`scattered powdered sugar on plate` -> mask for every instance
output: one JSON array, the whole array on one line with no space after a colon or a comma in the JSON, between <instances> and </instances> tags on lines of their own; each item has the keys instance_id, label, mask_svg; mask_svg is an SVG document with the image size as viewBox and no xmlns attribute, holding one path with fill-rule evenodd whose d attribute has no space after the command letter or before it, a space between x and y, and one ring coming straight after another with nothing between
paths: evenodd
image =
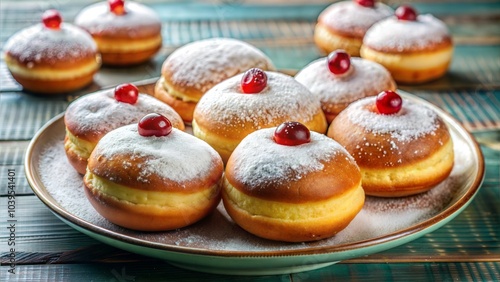
<instances>
[{"instance_id":1,"label":"scattered powdered sugar on plate","mask_svg":"<svg viewBox=\"0 0 500 282\"><path fill-rule=\"evenodd\" d=\"M171 231L161 232L141 232L125 229L110 223L96 212L87 199L83 191L82 177L68 164L63 146L64 130L48 142L44 144L36 166L44 187L54 199L55 203L71 214L85 222L128 237L169 246L182 246L204 250L249 252L253 253L275 251L299 250L319 247L321 248L377 238L413 226L438 214L463 192L474 165L472 150L463 139L452 131L456 161L450 177L426 193L402 198L383 198L367 197L364 208L356 217L349 226L335 236L320 241L305 243L286 243L261 239L245 231L236 225L230 218L221 203L215 211L204 219L188 227Z\"/></svg>"}]
</instances>

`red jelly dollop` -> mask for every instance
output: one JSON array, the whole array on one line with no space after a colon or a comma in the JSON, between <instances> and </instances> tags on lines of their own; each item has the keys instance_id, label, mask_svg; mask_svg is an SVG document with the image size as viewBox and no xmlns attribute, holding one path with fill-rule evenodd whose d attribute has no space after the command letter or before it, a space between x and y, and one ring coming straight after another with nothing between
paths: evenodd
<instances>
[{"instance_id":1,"label":"red jelly dollop","mask_svg":"<svg viewBox=\"0 0 500 282\"><path fill-rule=\"evenodd\" d=\"M125 7L125 4L123 0L108 0L110 11L117 15L122 15L126 13Z\"/></svg>"},{"instance_id":2,"label":"red jelly dollop","mask_svg":"<svg viewBox=\"0 0 500 282\"><path fill-rule=\"evenodd\" d=\"M395 16L399 19L397 20L416 21L417 17L417 13L415 9L413 7L406 5L402 5L395 10Z\"/></svg>"},{"instance_id":3,"label":"red jelly dollop","mask_svg":"<svg viewBox=\"0 0 500 282\"><path fill-rule=\"evenodd\" d=\"M138 133L142 136L148 137L150 136L154 136L158 137L163 136L167 136L172 130L172 125L168 118L160 114L154 113L150 113L145 116L139 121L138 126Z\"/></svg>"},{"instance_id":4,"label":"red jelly dollop","mask_svg":"<svg viewBox=\"0 0 500 282\"><path fill-rule=\"evenodd\" d=\"M310 132L308 128L304 125L298 122L284 122L277 127L274 133L274 141L281 145L294 146L304 144L310 142Z\"/></svg>"},{"instance_id":5,"label":"red jelly dollop","mask_svg":"<svg viewBox=\"0 0 500 282\"><path fill-rule=\"evenodd\" d=\"M399 94L393 91L389 90L385 91L383 91L377 95L376 100L376 107L379 113L388 115L398 113L402 107L402 99Z\"/></svg>"},{"instance_id":6,"label":"red jelly dollop","mask_svg":"<svg viewBox=\"0 0 500 282\"><path fill-rule=\"evenodd\" d=\"M128 83L124 84L121 84L116 87L114 91L114 96L117 101L126 103L130 104L134 104L138 101L139 92L138 88L135 85Z\"/></svg>"},{"instance_id":7,"label":"red jelly dollop","mask_svg":"<svg viewBox=\"0 0 500 282\"><path fill-rule=\"evenodd\" d=\"M42 16L42 21L45 27L56 30L60 28L60 25L62 21L62 18L60 14L57 10L53 9L44 12Z\"/></svg>"},{"instance_id":8,"label":"red jelly dollop","mask_svg":"<svg viewBox=\"0 0 500 282\"><path fill-rule=\"evenodd\" d=\"M241 90L245 93L250 94L257 93L261 92L266 86L267 84L267 77L266 73L262 70L258 68L252 68L245 72L242 78L241 83Z\"/></svg>"},{"instance_id":9,"label":"red jelly dollop","mask_svg":"<svg viewBox=\"0 0 500 282\"><path fill-rule=\"evenodd\" d=\"M328 56L327 61L330 72L336 75L341 75L345 73L349 70L351 65L350 56L349 54L342 50L332 51Z\"/></svg>"},{"instance_id":10,"label":"red jelly dollop","mask_svg":"<svg viewBox=\"0 0 500 282\"><path fill-rule=\"evenodd\" d=\"M375 6L375 1L373 0L355 0L356 3L362 6L366 7L371 8Z\"/></svg>"}]
</instances>

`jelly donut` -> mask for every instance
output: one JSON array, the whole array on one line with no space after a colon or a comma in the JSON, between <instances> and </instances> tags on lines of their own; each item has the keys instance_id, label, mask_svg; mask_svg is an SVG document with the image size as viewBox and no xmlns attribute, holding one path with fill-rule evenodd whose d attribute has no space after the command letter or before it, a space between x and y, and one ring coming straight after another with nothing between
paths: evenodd
<instances>
[{"instance_id":1,"label":"jelly donut","mask_svg":"<svg viewBox=\"0 0 500 282\"><path fill-rule=\"evenodd\" d=\"M379 22L371 27L367 32L364 38L361 53L362 57L379 63L388 69L391 73L396 82L413 84L422 83L436 79L444 75L446 72L452 59L453 47L452 39L448 29L443 22L429 14L423 15L417 15L414 9L408 6L401 6L396 11L394 16Z\"/></svg>"},{"instance_id":2,"label":"jelly donut","mask_svg":"<svg viewBox=\"0 0 500 282\"><path fill-rule=\"evenodd\" d=\"M252 132L262 128L274 127L286 121L297 121L302 123L311 130L321 133L326 133L327 123L319 101L309 90L291 77L287 75L275 72L265 72L259 69L253 68L244 73L228 79L216 85L203 96L196 106L192 124L194 135L210 144L222 157L225 162L241 140Z\"/></svg>"},{"instance_id":3,"label":"jelly donut","mask_svg":"<svg viewBox=\"0 0 500 282\"><path fill-rule=\"evenodd\" d=\"M327 58L322 58L312 62L297 73L295 79L309 89L313 95L317 96L321 102L321 106L329 123L344 109L351 103L358 99L370 96L375 96L384 90L396 90L396 85L390 74L384 67L377 63L360 58L355 57L351 58L347 53L341 50L331 52Z\"/></svg>"},{"instance_id":4,"label":"jelly donut","mask_svg":"<svg viewBox=\"0 0 500 282\"><path fill-rule=\"evenodd\" d=\"M452 139L445 123L433 110L423 105L407 100L403 101L399 95L392 91L383 91L376 97L367 97L353 103L338 115L331 124L327 134L346 148L349 153L354 157L361 171L363 179L363 187L367 195L386 197L395 197L411 195L427 191L449 176L454 164L454 155Z\"/></svg>"},{"instance_id":5,"label":"jelly donut","mask_svg":"<svg viewBox=\"0 0 500 282\"><path fill-rule=\"evenodd\" d=\"M133 123L137 123L143 116L149 113L154 112L160 113L169 118L173 126L181 130L185 128L181 118L171 107L151 96L146 94L141 94L135 86L131 84L122 84L111 90L102 91L80 97L69 105L66 111L64 118L66 129L66 134L64 142L65 149L68 159L72 165L79 173L84 174L87 166L87 160L97 143L102 137L110 131L119 127Z\"/></svg>"},{"instance_id":6,"label":"jelly donut","mask_svg":"<svg viewBox=\"0 0 500 282\"><path fill-rule=\"evenodd\" d=\"M298 242L318 240L332 236L345 228L363 207L365 197L361 183L361 173L354 160L343 147L333 140L322 134L311 132L302 124L295 122L286 122L275 128L262 129L248 135L236 148L227 163L223 180L222 196L226 211L237 224L252 234L268 239L291 242Z\"/></svg>"},{"instance_id":7,"label":"jelly donut","mask_svg":"<svg viewBox=\"0 0 500 282\"><path fill-rule=\"evenodd\" d=\"M83 9L75 18L75 24L81 27L90 33L97 45L102 57L103 64L107 65L120 66L132 65L142 63L148 60L156 54L162 45L161 26L161 22L157 14L150 8L142 4L130 1L116 0L108 0L110 1L93 4Z\"/></svg>"},{"instance_id":8,"label":"jelly donut","mask_svg":"<svg viewBox=\"0 0 500 282\"><path fill-rule=\"evenodd\" d=\"M55 94L71 92L82 88L91 83L94 75L100 67L100 57L97 52L97 48L91 37L83 30L68 23L63 23L59 12L55 10L47 10L42 17L42 23L24 29L14 34L5 44L4 49L6 65L15 80L26 90L37 93L46 94Z\"/></svg>"},{"instance_id":9,"label":"jelly donut","mask_svg":"<svg viewBox=\"0 0 500 282\"><path fill-rule=\"evenodd\" d=\"M319 15L317 23L314 30L314 40L316 45L327 54L338 49L343 49L352 56L359 56L360 48L362 44L363 38L367 30L375 23L393 14L393 9L382 3L376 3L372 0L355 0L351 1L343 1L332 4L328 7Z\"/></svg>"},{"instance_id":10,"label":"jelly donut","mask_svg":"<svg viewBox=\"0 0 500 282\"><path fill-rule=\"evenodd\" d=\"M100 140L90 157L87 171L84 177L85 193L97 212L113 223L126 228L143 231L159 231L181 228L197 222L214 210L220 201L220 181L223 171L223 164L218 154L206 143L189 134L172 127L168 119L158 114L148 114L137 124L128 125L111 131Z\"/></svg>"},{"instance_id":11,"label":"jelly donut","mask_svg":"<svg viewBox=\"0 0 500 282\"><path fill-rule=\"evenodd\" d=\"M255 67L265 70L274 70L275 68L270 59L263 53L253 46L245 42L234 39L226 38L212 38L189 43L179 48L169 55L162 66L162 74L155 87L155 97L165 102L170 105L180 114L184 121L189 123L192 121L194 109L197 103L204 94L211 88L218 83L224 80L249 69Z\"/></svg>"}]
</instances>

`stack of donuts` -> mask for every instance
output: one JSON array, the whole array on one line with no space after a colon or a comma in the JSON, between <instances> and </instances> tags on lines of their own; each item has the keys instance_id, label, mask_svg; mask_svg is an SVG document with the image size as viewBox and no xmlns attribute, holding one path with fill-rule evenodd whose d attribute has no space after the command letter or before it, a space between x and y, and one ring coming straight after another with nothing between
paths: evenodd
<instances>
[{"instance_id":1,"label":"stack of donuts","mask_svg":"<svg viewBox=\"0 0 500 282\"><path fill-rule=\"evenodd\" d=\"M444 24L430 15L418 15L410 6L402 6L395 10L375 1L357 0L334 3L319 16L313 37L319 48L329 54L305 65L294 77L278 72L270 58L256 47L237 39L213 38L192 42L178 48L166 58L152 93L141 93L136 85L128 83L80 97L68 106L64 118L66 133L64 145L69 163L82 175L85 193L97 212L110 221L122 227L143 231L171 230L190 226L213 212L220 202L235 223L254 235L267 239L290 242L314 241L334 236L349 225L363 207L366 197L403 197L428 191L448 177L454 164L453 142L445 122L431 109L399 94L396 83L421 83L442 76L448 67L452 50L451 38ZM89 84L100 65L124 66L145 62L161 48L161 22L151 9L136 3L111 0L84 8L75 20L76 27L62 22L59 12L51 10L44 14L42 24L24 30L12 37L6 45L6 62L13 76L29 91L49 94L73 91ZM30 43L44 41L41 46Z\"/></svg>"}]
</instances>

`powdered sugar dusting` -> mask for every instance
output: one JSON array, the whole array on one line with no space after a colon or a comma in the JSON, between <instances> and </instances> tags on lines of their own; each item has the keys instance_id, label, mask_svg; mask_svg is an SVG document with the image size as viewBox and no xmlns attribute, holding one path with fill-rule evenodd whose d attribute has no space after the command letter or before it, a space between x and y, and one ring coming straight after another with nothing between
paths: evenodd
<instances>
[{"instance_id":1,"label":"powdered sugar dusting","mask_svg":"<svg viewBox=\"0 0 500 282\"><path fill-rule=\"evenodd\" d=\"M255 253L261 252L295 250L328 247L368 240L389 234L412 226L430 218L439 213L467 190L467 184L476 169L476 163L473 159L472 149L465 140L454 131L451 131L456 159L454 167L449 178L426 193L402 198L382 199L367 197L363 209L350 224L348 227L333 237L315 242L303 243L284 243L261 239L241 229L233 222L224 209L222 203L218 206L217 210L201 221L188 227L168 232L141 232L125 229L115 225L106 220L95 211L87 199L83 191L82 178L68 163L63 146L64 130L61 129L49 142L42 146L39 160L35 165L45 188L54 199L56 203L69 213L89 223L126 236L170 246L184 246L204 250L227 251L237 251Z\"/></svg>"},{"instance_id":2,"label":"powdered sugar dusting","mask_svg":"<svg viewBox=\"0 0 500 282\"><path fill-rule=\"evenodd\" d=\"M273 138L274 132L276 128L267 128L252 133L242 140L232 156L233 165L237 168L234 173L234 177L243 183L251 183L253 187L261 187L265 184L280 183L284 181L296 181L300 179L308 173L323 170L324 166L322 162L327 161L337 154L344 154L354 164L354 159L350 156L344 148L332 139L316 132L311 132L311 142L295 146L288 146L277 144Z\"/></svg>"},{"instance_id":3,"label":"powdered sugar dusting","mask_svg":"<svg viewBox=\"0 0 500 282\"><path fill-rule=\"evenodd\" d=\"M427 134L431 134L439 127L437 114L431 109L421 104L415 103L409 100L403 100L403 107L398 113L391 115L382 115L369 110L375 103L376 97L368 97L352 103L347 109L351 112L348 117L350 121L362 127L371 132L379 134L391 134L392 138L402 142L407 142Z\"/></svg>"},{"instance_id":4,"label":"powdered sugar dusting","mask_svg":"<svg viewBox=\"0 0 500 282\"><path fill-rule=\"evenodd\" d=\"M194 177L202 177L210 173L213 169L214 159L219 157L216 151L205 142L189 134L173 128L171 133L166 136L157 137L153 136L145 137L140 135L137 130L137 124L131 124L112 131L107 134L100 140L93 153L98 156L102 155L108 159L112 159L118 155L129 155L131 159L140 157L146 159L145 163L127 165L136 165L140 166L141 176L145 182L146 178L152 174L156 174L162 177L179 183L191 180ZM106 176L107 171L99 172L95 171L95 173Z\"/></svg>"},{"instance_id":5,"label":"powdered sugar dusting","mask_svg":"<svg viewBox=\"0 0 500 282\"><path fill-rule=\"evenodd\" d=\"M278 125L277 122L286 121L298 121L304 123L310 121L318 112L321 106L319 100L309 92L307 88L288 75L275 72L266 72L268 79L267 86L261 92L254 94L243 94L240 88L241 74L228 79L216 85L205 94L198 103L195 112L195 120L197 115L201 115L214 122L227 127L240 127L246 123L252 123L255 129L260 129L260 121L264 121L269 127Z\"/></svg>"},{"instance_id":6,"label":"powdered sugar dusting","mask_svg":"<svg viewBox=\"0 0 500 282\"><path fill-rule=\"evenodd\" d=\"M189 87L193 87L204 93L214 85L230 77L254 67L260 68L264 70L274 70L274 66L268 57L262 52L248 43L239 40L228 38L212 38L193 42L187 44L176 50L166 59L163 68L168 68L172 70L171 82L175 84L185 85Z\"/></svg>"},{"instance_id":7,"label":"powdered sugar dusting","mask_svg":"<svg viewBox=\"0 0 500 282\"><path fill-rule=\"evenodd\" d=\"M323 104L348 103L367 96L377 95L380 92L394 86L394 82L389 72L379 64L362 58L352 57L351 62L352 71L345 76L341 76L335 75L329 71L327 63L327 57L312 62L296 74L295 79L309 89L313 95L317 96Z\"/></svg>"},{"instance_id":8,"label":"powdered sugar dusting","mask_svg":"<svg viewBox=\"0 0 500 282\"><path fill-rule=\"evenodd\" d=\"M374 8L366 7L359 5L353 1L340 1L342 2L335 3L326 8L319 16L320 21L334 30L347 33L359 38L362 38L368 29L375 23L393 14L392 8L382 3L376 3Z\"/></svg>"},{"instance_id":9,"label":"powdered sugar dusting","mask_svg":"<svg viewBox=\"0 0 500 282\"><path fill-rule=\"evenodd\" d=\"M17 58L21 63L30 63L33 68L37 63L48 62L52 64L63 61L70 63L79 61L83 59L95 56L97 49L96 45L90 35L79 28L67 23L61 23L60 29L55 30L44 27L41 23L24 29L13 35L5 44L4 50L12 56Z\"/></svg>"},{"instance_id":10,"label":"powdered sugar dusting","mask_svg":"<svg viewBox=\"0 0 500 282\"><path fill-rule=\"evenodd\" d=\"M102 36L109 36L113 37L121 34L133 38L154 36L159 33L161 29L161 21L157 14L150 8L144 5L130 1L125 1L125 7L126 13L122 15L117 15L110 11L108 2L106 1L91 5L85 8L79 13L75 19L75 24L94 34Z\"/></svg>"},{"instance_id":11,"label":"powdered sugar dusting","mask_svg":"<svg viewBox=\"0 0 500 282\"><path fill-rule=\"evenodd\" d=\"M145 115L151 113L157 113L162 114L169 118L174 126L181 123L182 119L171 107L149 95L143 94L139 94L138 101L134 104L130 104L117 101L114 97L114 89L110 89L86 95L79 98L69 105L66 111L66 119L70 121L73 127L71 132L97 132L102 135L118 127L138 122Z\"/></svg>"},{"instance_id":12,"label":"powdered sugar dusting","mask_svg":"<svg viewBox=\"0 0 500 282\"><path fill-rule=\"evenodd\" d=\"M429 14L418 16L416 21L403 21L393 17L383 20L373 25L367 32L362 43L376 50L380 50L388 48L392 50L396 50L400 52L412 50L422 50L433 44L437 44L450 37L449 30L443 22Z\"/></svg>"}]
</instances>

